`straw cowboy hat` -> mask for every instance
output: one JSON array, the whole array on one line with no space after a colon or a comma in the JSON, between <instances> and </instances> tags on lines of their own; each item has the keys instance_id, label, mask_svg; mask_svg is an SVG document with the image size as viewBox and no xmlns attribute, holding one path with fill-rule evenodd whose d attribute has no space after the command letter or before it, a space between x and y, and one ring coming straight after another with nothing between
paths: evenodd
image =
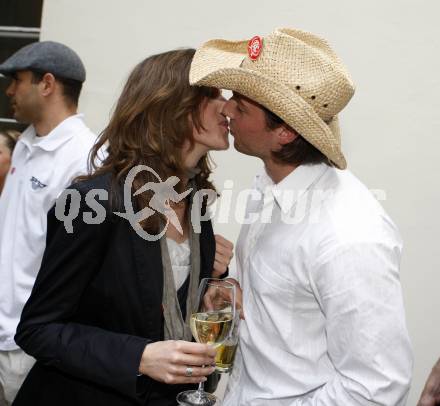
<instances>
[{"instance_id":1,"label":"straw cowboy hat","mask_svg":"<svg viewBox=\"0 0 440 406\"><path fill-rule=\"evenodd\" d=\"M194 85L216 87L235 91L257 102L273 112L325 155L338 168L345 169L347 165L342 150L337 115L346 105L354 94L354 85L348 72L326 41L312 34L298 30L285 28L276 30L271 34L263 38L257 36L249 40L242 41L212 40L205 43L197 51L193 59L190 72L190 83Z\"/></svg>"}]
</instances>

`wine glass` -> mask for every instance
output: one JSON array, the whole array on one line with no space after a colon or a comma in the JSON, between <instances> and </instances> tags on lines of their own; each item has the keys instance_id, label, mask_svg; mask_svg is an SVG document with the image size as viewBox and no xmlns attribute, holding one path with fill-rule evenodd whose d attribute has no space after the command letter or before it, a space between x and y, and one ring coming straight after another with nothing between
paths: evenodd
<instances>
[{"instance_id":1,"label":"wine glass","mask_svg":"<svg viewBox=\"0 0 440 406\"><path fill-rule=\"evenodd\" d=\"M192 333L196 341L200 343L206 343L215 347L220 346L228 337L233 328L235 317L235 285L227 281L213 278L206 278L201 281L198 292L198 296L195 308L191 316L190 325ZM180 405L191 406L210 406L215 405L217 399L215 395L208 393L204 391L204 383L201 382L198 389L186 391L179 393L176 399Z\"/></svg>"},{"instance_id":2,"label":"wine glass","mask_svg":"<svg viewBox=\"0 0 440 406\"><path fill-rule=\"evenodd\" d=\"M240 321L239 312L237 309L234 321L234 325L227 339L221 345L217 350L216 359L216 372L221 373L231 373L233 366L235 356L238 345L239 337L239 329Z\"/></svg>"}]
</instances>

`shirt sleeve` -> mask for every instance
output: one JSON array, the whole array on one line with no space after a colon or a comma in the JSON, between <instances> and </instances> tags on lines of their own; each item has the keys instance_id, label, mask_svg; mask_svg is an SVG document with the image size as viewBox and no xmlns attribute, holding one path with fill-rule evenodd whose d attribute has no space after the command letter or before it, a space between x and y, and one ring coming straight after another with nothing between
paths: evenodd
<instances>
[{"instance_id":1,"label":"shirt sleeve","mask_svg":"<svg viewBox=\"0 0 440 406\"><path fill-rule=\"evenodd\" d=\"M399 278L400 246L391 244L367 242L341 246L324 255L311 270L310 279L312 287L326 319L326 333L328 345L328 355L335 369L334 378L310 396L293 404L304 406L371 405L396 406L405 405L409 390L412 371L412 351L406 327L403 300Z\"/></svg>"}]
</instances>

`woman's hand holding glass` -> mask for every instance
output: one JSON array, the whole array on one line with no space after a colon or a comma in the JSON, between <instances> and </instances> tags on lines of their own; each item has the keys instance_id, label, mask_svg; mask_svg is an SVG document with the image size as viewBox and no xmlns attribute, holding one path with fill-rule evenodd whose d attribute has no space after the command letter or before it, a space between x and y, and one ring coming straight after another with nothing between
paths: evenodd
<instances>
[{"instance_id":1,"label":"woman's hand holding glass","mask_svg":"<svg viewBox=\"0 0 440 406\"><path fill-rule=\"evenodd\" d=\"M196 384L206 381L206 376L210 375L215 369L212 365L215 363L216 349L208 344L204 344L181 341L168 340L151 343L146 346L141 359L139 370L140 373L148 376L155 380L169 384L184 384L191 383ZM191 376L188 376L188 366L191 366Z\"/></svg>"}]
</instances>

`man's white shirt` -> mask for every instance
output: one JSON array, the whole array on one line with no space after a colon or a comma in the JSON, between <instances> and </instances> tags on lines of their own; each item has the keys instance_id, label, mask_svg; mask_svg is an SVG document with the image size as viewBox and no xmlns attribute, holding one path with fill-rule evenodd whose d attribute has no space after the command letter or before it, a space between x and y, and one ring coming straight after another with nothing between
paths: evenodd
<instances>
[{"instance_id":1,"label":"man's white shirt","mask_svg":"<svg viewBox=\"0 0 440 406\"><path fill-rule=\"evenodd\" d=\"M405 404L412 372L412 352L406 325L399 275L399 267L402 245L398 230L371 193L352 173L321 165L299 166L276 186L265 173L258 175L247 205L245 219L250 223L242 227L236 251L237 265L236 277L243 288L243 306L245 318L240 325L240 343L223 404L227 406L329 406L374 405L393 406Z\"/></svg>"},{"instance_id":2,"label":"man's white shirt","mask_svg":"<svg viewBox=\"0 0 440 406\"><path fill-rule=\"evenodd\" d=\"M28 127L21 136L14 150L10 170L0 199L0 351L14 350L18 348L13 338L25 303L30 295L35 279L40 267L46 240L47 213L59 195L78 175L87 173L88 154L96 141L96 136L85 124L81 115L75 115L68 118L61 123L46 136L38 137L33 126Z\"/></svg>"}]
</instances>

